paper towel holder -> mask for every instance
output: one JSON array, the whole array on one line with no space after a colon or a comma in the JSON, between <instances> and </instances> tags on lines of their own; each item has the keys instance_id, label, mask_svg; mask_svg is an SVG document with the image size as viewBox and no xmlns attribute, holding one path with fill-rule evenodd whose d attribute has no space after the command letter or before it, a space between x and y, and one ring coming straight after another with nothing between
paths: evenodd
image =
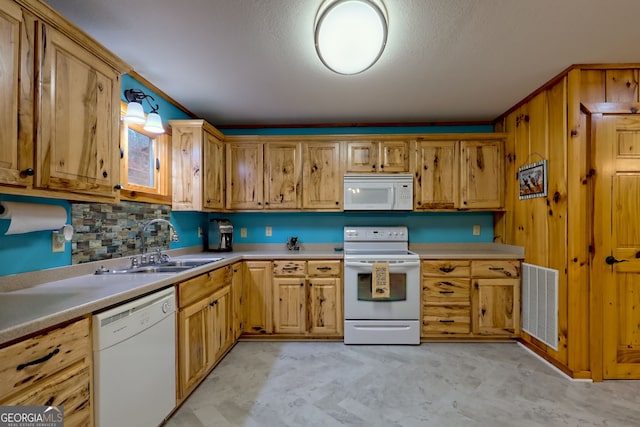
<instances>
[{"instance_id":1,"label":"paper towel holder","mask_svg":"<svg viewBox=\"0 0 640 427\"><path fill-rule=\"evenodd\" d=\"M58 239L62 239L65 241L71 241L73 234L73 229L72 225L67 224L57 230L53 230L52 232Z\"/></svg>"}]
</instances>

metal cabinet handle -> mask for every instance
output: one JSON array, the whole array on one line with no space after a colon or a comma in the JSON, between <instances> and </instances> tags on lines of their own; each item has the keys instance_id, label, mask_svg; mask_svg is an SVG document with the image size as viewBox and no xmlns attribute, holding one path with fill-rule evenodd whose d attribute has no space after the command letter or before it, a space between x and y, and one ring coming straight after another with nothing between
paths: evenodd
<instances>
[{"instance_id":1,"label":"metal cabinet handle","mask_svg":"<svg viewBox=\"0 0 640 427\"><path fill-rule=\"evenodd\" d=\"M442 323L454 323L454 320L446 319L440 319L439 322Z\"/></svg>"},{"instance_id":2,"label":"metal cabinet handle","mask_svg":"<svg viewBox=\"0 0 640 427\"><path fill-rule=\"evenodd\" d=\"M331 270L331 267L325 266L321 267L317 267L317 270L324 272Z\"/></svg>"},{"instance_id":3,"label":"metal cabinet handle","mask_svg":"<svg viewBox=\"0 0 640 427\"><path fill-rule=\"evenodd\" d=\"M455 267L439 267L440 271L447 273L449 273L455 270Z\"/></svg>"},{"instance_id":4,"label":"metal cabinet handle","mask_svg":"<svg viewBox=\"0 0 640 427\"><path fill-rule=\"evenodd\" d=\"M18 365L16 369L19 371L22 370L27 367L45 362L51 359L52 357L60 352L60 351L59 347L53 350L53 351L46 355L38 359L22 364Z\"/></svg>"},{"instance_id":5,"label":"metal cabinet handle","mask_svg":"<svg viewBox=\"0 0 640 427\"><path fill-rule=\"evenodd\" d=\"M217 300L212 301L209 305L210 306L212 307L216 305L217 304Z\"/></svg>"},{"instance_id":6,"label":"metal cabinet handle","mask_svg":"<svg viewBox=\"0 0 640 427\"><path fill-rule=\"evenodd\" d=\"M502 267L489 267L489 270L494 271L501 271L505 269Z\"/></svg>"},{"instance_id":7,"label":"metal cabinet handle","mask_svg":"<svg viewBox=\"0 0 640 427\"><path fill-rule=\"evenodd\" d=\"M605 258L605 262L609 265L613 265L614 264L623 262L627 262L627 260L619 260L615 258L616 257L609 255L611 256L609 256Z\"/></svg>"},{"instance_id":8,"label":"metal cabinet handle","mask_svg":"<svg viewBox=\"0 0 640 427\"><path fill-rule=\"evenodd\" d=\"M453 291L440 291L441 294L452 294L455 292Z\"/></svg>"}]
</instances>

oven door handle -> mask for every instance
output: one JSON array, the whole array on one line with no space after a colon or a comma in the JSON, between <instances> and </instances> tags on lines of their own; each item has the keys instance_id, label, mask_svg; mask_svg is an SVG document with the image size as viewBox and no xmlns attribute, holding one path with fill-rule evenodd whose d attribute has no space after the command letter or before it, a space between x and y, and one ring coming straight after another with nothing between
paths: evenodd
<instances>
[{"instance_id":1,"label":"oven door handle","mask_svg":"<svg viewBox=\"0 0 640 427\"><path fill-rule=\"evenodd\" d=\"M404 261L401 263L389 263L389 270L397 270L398 266L400 268L411 267L415 267L420 265L420 261ZM371 269L372 263L367 262L349 261L345 261L345 267L367 268Z\"/></svg>"}]
</instances>

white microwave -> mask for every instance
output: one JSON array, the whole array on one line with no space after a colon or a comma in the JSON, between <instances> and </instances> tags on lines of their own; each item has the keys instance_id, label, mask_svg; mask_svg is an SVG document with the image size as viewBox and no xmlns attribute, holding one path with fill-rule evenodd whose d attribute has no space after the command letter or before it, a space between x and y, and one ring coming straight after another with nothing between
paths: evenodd
<instances>
[{"instance_id":1,"label":"white microwave","mask_svg":"<svg viewBox=\"0 0 640 427\"><path fill-rule=\"evenodd\" d=\"M344 177L344 210L357 210L364 211L368 210L387 211L400 210L409 211L413 210L413 176L409 174L346 174Z\"/></svg>"}]
</instances>

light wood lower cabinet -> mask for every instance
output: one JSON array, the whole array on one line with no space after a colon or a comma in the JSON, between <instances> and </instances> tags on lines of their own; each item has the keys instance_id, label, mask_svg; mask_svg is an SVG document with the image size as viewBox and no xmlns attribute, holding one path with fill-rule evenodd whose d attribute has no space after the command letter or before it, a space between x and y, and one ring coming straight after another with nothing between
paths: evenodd
<instances>
[{"instance_id":1,"label":"light wood lower cabinet","mask_svg":"<svg viewBox=\"0 0 640 427\"><path fill-rule=\"evenodd\" d=\"M233 306L231 294L232 278L232 266L227 266L177 284L178 301L178 397L180 401L186 398L233 344L235 339L233 331Z\"/></svg>"},{"instance_id":2,"label":"light wood lower cabinet","mask_svg":"<svg viewBox=\"0 0 640 427\"><path fill-rule=\"evenodd\" d=\"M0 349L0 405L63 405L65 426L93 426L92 402L90 391L92 387L91 370L91 351L90 320L85 318Z\"/></svg>"},{"instance_id":3,"label":"light wood lower cabinet","mask_svg":"<svg viewBox=\"0 0 640 427\"><path fill-rule=\"evenodd\" d=\"M293 334L315 336L342 336L343 329L341 262L336 260L319 261L283 260L273 261L273 298L274 332L278 334Z\"/></svg>"},{"instance_id":4,"label":"light wood lower cabinet","mask_svg":"<svg viewBox=\"0 0 640 427\"><path fill-rule=\"evenodd\" d=\"M243 315L243 297L244 299L243 291L244 287L243 278L244 276L243 271L244 271L242 262L237 262L231 266L232 268L232 289L233 311L233 332L235 341L239 338L243 331L244 316Z\"/></svg>"},{"instance_id":5,"label":"light wood lower cabinet","mask_svg":"<svg viewBox=\"0 0 640 427\"><path fill-rule=\"evenodd\" d=\"M520 260L424 260L422 266L422 338L455 337L518 337L520 333Z\"/></svg>"},{"instance_id":6,"label":"light wood lower cabinet","mask_svg":"<svg viewBox=\"0 0 640 427\"><path fill-rule=\"evenodd\" d=\"M243 334L267 334L273 332L272 311L272 298L271 261L247 261L244 263L243 280L243 315L244 319L243 324Z\"/></svg>"}]
</instances>

